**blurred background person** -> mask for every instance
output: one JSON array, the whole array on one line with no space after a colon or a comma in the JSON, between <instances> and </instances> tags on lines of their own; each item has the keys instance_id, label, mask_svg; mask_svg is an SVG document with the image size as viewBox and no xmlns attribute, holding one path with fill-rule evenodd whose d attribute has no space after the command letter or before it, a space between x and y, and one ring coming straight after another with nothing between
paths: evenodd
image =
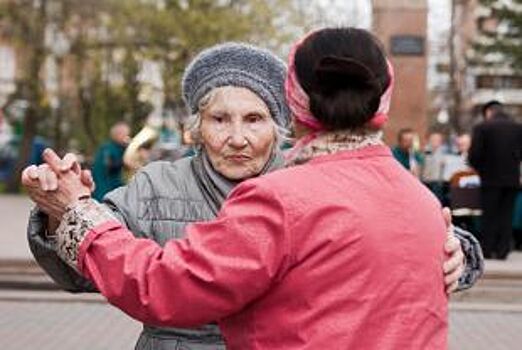
<instances>
[{"instance_id":1,"label":"blurred background person","mask_svg":"<svg viewBox=\"0 0 522 350\"><path fill-rule=\"evenodd\" d=\"M13 133L12 128L5 117L3 112L0 108L0 181L5 181L9 176L13 168L16 157L16 153L11 145L13 138Z\"/></svg>"},{"instance_id":2,"label":"blurred background person","mask_svg":"<svg viewBox=\"0 0 522 350\"><path fill-rule=\"evenodd\" d=\"M398 161L415 176L418 177L420 176L420 171L423 164L423 155L419 152L415 146L415 140L416 136L412 128L404 128L399 131L398 136L398 144L392 148L392 152L395 159Z\"/></svg>"},{"instance_id":3,"label":"blurred background person","mask_svg":"<svg viewBox=\"0 0 522 350\"><path fill-rule=\"evenodd\" d=\"M470 166L468 158L469 152L471 145L471 135L468 133L464 133L459 135L451 146L445 154L444 159L443 179L446 181L451 182L452 177L456 174L461 172L472 173L476 173L474 169ZM448 151L451 149L451 152Z\"/></svg>"},{"instance_id":4,"label":"blurred background person","mask_svg":"<svg viewBox=\"0 0 522 350\"><path fill-rule=\"evenodd\" d=\"M445 157L448 153L447 148L444 144L444 136L441 132L435 131L429 134L427 143L424 154L424 159L421 176L423 182L439 200L443 205L447 205L446 194L446 188L444 178L443 179L445 164Z\"/></svg>"},{"instance_id":5,"label":"blurred background person","mask_svg":"<svg viewBox=\"0 0 522 350\"><path fill-rule=\"evenodd\" d=\"M194 144L184 139L184 126L181 117L167 116L160 116L150 115L142 129L134 136L126 149L123 159L127 171L128 178L132 177L138 170L150 162L159 160L174 161L187 156L192 156L196 154L192 149Z\"/></svg>"},{"instance_id":6,"label":"blurred background person","mask_svg":"<svg viewBox=\"0 0 522 350\"><path fill-rule=\"evenodd\" d=\"M516 199L512 225L513 229L513 234L515 242L515 250L522 250L522 189L519 189ZM521 188L522 186L522 180L521 182Z\"/></svg>"},{"instance_id":7,"label":"blurred background person","mask_svg":"<svg viewBox=\"0 0 522 350\"><path fill-rule=\"evenodd\" d=\"M118 122L111 127L110 132L110 140L100 146L95 155L92 169L92 173L95 184L95 190L92 196L98 200L102 200L104 195L114 189L124 185L123 170L124 166L123 157L126 147L130 140L130 126L125 122Z\"/></svg>"},{"instance_id":8,"label":"blurred background person","mask_svg":"<svg viewBox=\"0 0 522 350\"><path fill-rule=\"evenodd\" d=\"M473 129L472 143L469 155L470 164L475 168L480 176L481 184L481 199L482 213L481 232L480 236L485 258L494 258L502 260L506 259L512 248L512 219L515 200L519 186L520 176L520 166L522 150L522 126L517 123L505 112L501 103L497 101L491 101L482 108L484 121Z\"/></svg>"},{"instance_id":9,"label":"blurred background person","mask_svg":"<svg viewBox=\"0 0 522 350\"><path fill-rule=\"evenodd\" d=\"M468 132L458 136L455 141L454 152L446 154L444 162L444 180L449 182L449 186L447 196L448 204L451 209L454 224L466 229L476 235L480 233L480 217L481 213L480 196L480 178L474 169L469 165L468 156L471 145L471 136Z\"/></svg>"}]
</instances>

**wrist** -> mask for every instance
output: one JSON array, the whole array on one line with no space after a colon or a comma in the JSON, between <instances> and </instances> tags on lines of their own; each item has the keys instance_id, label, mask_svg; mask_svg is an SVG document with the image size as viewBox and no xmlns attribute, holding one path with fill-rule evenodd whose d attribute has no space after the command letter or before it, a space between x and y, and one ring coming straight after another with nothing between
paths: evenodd
<instances>
[{"instance_id":1,"label":"wrist","mask_svg":"<svg viewBox=\"0 0 522 350\"><path fill-rule=\"evenodd\" d=\"M81 195L80 195L75 199L70 202L65 208L65 212L62 214L64 214L70 211L79 205L79 204L88 202L91 198L91 195L89 194L83 194Z\"/></svg>"}]
</instances>

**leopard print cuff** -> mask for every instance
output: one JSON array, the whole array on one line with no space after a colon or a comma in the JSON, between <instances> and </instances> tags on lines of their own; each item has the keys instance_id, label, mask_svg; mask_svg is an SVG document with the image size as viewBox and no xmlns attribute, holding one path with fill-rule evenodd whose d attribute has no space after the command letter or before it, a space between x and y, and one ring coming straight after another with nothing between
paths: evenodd
<instances>
[{"instance_id":1,"label":"leopard print cuff","mask_svg":"<svg viewBox=\"0 0 522 350\"><path fill-rule=\"evenodd\" d=\"M56 232L57 240L57 252L62 260L78 272L78 254L80 246L88 232L95 227L108 221L115 219L108 209L96 201L90 198L81 200L68 207Z\"/></svg>"}]
</instances>

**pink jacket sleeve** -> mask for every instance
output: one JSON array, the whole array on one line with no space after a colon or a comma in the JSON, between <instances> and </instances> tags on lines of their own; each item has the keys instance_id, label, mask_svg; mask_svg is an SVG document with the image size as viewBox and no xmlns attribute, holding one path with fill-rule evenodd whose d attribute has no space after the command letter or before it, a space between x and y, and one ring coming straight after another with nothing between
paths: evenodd
<instances>
[{"instance_id":1,"label":"pink jacket sleeve","mask_svg":"<svg viewBox=\"0 0 522 350\"><path fill-rule=\"evenodd\" d=\"M289 263L290 240L286 231L284 210L275 194L256 186L257 182L248 182L239 186L227 201L215 221L191 225L187 229L187 237L181 240L171 240L162 248L152 240L135 238L127 229L114 222L107 222L90 230L80 246L78 256L78 268L83 275L92 280L108 301L134 318L148 324L182 327L189 327L216 321L239 310L266 291L269 286L283 274Z\"/></svg>"}]
</instances>

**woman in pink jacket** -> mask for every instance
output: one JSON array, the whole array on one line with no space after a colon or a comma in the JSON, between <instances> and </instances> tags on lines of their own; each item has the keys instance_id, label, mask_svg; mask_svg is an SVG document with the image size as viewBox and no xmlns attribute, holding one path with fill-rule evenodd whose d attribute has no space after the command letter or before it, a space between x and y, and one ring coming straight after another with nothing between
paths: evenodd
<instances>
[{"instance_id":1,"label":"woman in pink jacket","mask_svg":"<svg viewBox=\"0 0 522 350\"><path fill-rule=\"evenodd\" d=\"M80 195L91 193L73 172L61 173L59 190L49 193L50 201L70 204L57 231L58 250L64 260L93 282L109 301L133 317L148 324L187 327L218 321L230 349L445 349L447 345L447 298L441 271L444 257L443 246L446 236L445 225L437 199L396 162L382 140L380 128L386 120L393 83L393 70L376 39L367 31L350 28L315 31L295 46L291 54L286 90L300 141L288 156L289 168L245 182L237 187L226 201L216 220L188 226L186 239L169 241L163 248L151 240L137 239L95 201Z\"/></svg>"}]
</instances>

